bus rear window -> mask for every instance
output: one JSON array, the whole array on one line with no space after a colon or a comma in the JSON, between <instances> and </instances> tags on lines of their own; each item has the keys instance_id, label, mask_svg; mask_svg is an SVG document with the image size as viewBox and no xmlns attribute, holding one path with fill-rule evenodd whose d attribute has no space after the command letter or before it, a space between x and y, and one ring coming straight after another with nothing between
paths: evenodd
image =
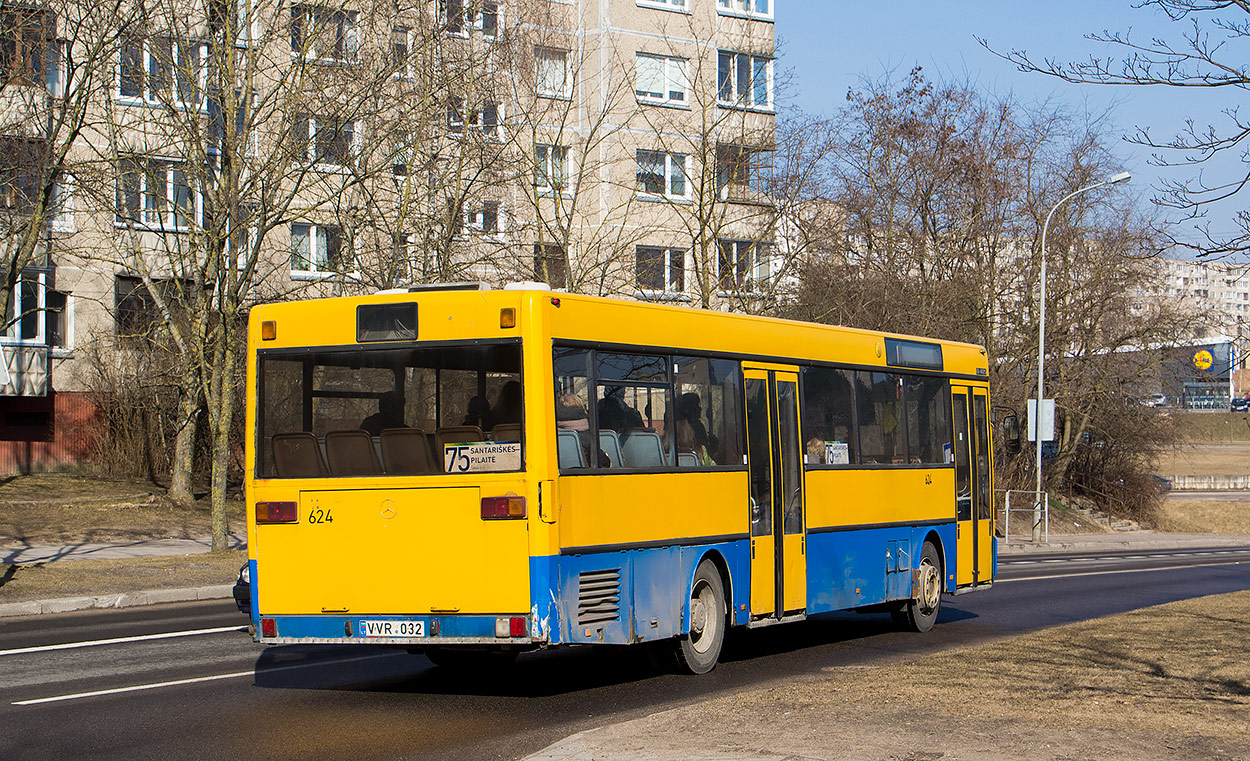
<instances>
[{"instance_id":1,"label":"bus rear window","mask_svg":"<svg viewBox=\"0 0 1250 761\"><path fill-rule=\"evenodd\" d=\"M257 478L282 478L419 475L459 472L519 471L523 468L521 357L519 342L410 348L283 352L264 352L259 358Z\"/></svg>"}]
</instances>

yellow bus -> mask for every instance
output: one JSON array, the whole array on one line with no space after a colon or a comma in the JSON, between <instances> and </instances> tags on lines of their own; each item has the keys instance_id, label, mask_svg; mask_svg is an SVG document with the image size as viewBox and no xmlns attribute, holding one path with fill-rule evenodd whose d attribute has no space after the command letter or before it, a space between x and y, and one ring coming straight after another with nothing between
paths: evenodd
<instances>
[{"instance_id":1,"label":"yellow bus","mask_svg":"<svg viewBox=\"0 0 1250 761\"><path fill-rule=\"evenodd\" d=\"M890 612L902 626L926 632L938 617L942 596L991 585L995 572L987 356L979 346L743 315L552 292L533 283L498 290L453 286L257 306L250 317L246 456L251 613L258 643L386 644L424 653L438 664L503 661L521 651L557 646L673 640L679 663L696 674L714 667L728 626L766 626L847 609Z\"/></svg>"}]
</instances>

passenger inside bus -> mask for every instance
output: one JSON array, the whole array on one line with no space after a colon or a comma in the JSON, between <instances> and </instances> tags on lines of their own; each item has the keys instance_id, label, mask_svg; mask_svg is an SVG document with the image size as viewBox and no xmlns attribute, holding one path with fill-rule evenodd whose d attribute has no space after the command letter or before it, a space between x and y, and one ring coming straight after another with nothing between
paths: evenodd
<instances>
[{"instance_id":1,"label":"passenger inside bus","mask_svg":"<svg viewBox=\"0 0 1250 761\"><path fill-rule=\"evenodd\" d=\"M491 430L494 426L494 422L490 403L484 395L476 395L469 399L467 406L467 413L463 421L462 425L474 425L485 431Z\"/></svg>"},{"instance_id":2,"label":"passenger inside bus","mask_svg":"<svg viewBox=\"0 0 1250 761\"><path fill-rule=\"evenodd\" d=\"M372 436L380 436L383 429L407 427L404 421L404 403L402 395L398 391L392 390L383 393L379 398L378 403L379 408L378 412L365 418L359 427L366 431Z\"/></svg>"},{"instance_id":3,"label":"passenger inside bus","mask_svg":"<svg viewBox=\"0 0 1250 761\"><path fill-rule=\"evenodd\" d=\"M676 445L679 451L696 453L701 465L708 466L718 464L712 454L717 448L715 437L710 436L702 420L701 399L696 392L686 392L679 397L677 405L677 420L675 428Z\"/></svg>"},{"instance_id":4,"label":"passenger inside bus","mask_svg":"<svg viewBox=\"0 0 1250 761\"><path fill-rule=\"evenodd\" d=\"M493 412L493 425L508 424L518 424L522 422L522 389L519 381L510 380L501 387Z\"/></svg>"}]
</instances>

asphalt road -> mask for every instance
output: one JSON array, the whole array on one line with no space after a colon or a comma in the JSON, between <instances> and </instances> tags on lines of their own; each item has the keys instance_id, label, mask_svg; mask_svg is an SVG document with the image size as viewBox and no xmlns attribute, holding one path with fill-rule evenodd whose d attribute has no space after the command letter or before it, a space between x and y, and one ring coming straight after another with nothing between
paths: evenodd
<instances>
[{"instance_id":1,"label":"asphalt road","mask_svg":"<svg viewBox=\"0 0 1250 761\"><path fill-rule=\"evenodd\" d=\"M111 759L167 761L186 759L516 759L580 730L829 667L881 662L935 649L967 645L1046 627L1196 596L1250 588L1250 549L1215 548L1012 557L1001 560L999 580L991 590L945 599L940 625L926 636L892 631L885 616L836 615L791 625L734 633L716 671L703 677L684 677L656 667L657 654L642 648L577 649L525 655L510 669L495 676L470 679L432 667L424 657L369 647L280 647L261 649L238 629L245 621L228 602L214 602L45 616L0 623L0 759Z\"/></svg>"}]
</instances>

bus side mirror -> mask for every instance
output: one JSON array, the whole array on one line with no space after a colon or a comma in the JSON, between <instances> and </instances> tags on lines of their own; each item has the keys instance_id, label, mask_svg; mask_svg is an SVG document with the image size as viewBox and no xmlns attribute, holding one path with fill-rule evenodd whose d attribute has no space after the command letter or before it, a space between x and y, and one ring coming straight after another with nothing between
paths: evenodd
<instances>
[{"instance_id":1,"label":"bus side mirror","mask_svg":"<svg viewBox=\"0 0 1250 761\"><path fill-rule=\"evenodd\" d=\"M1012 455L1018 454L1021 450L1021 441L1018 415L1012 414L1004 417L1001 422L1000 427L1000 439L1006 452Z\"/></svg>"}]
</instances>

